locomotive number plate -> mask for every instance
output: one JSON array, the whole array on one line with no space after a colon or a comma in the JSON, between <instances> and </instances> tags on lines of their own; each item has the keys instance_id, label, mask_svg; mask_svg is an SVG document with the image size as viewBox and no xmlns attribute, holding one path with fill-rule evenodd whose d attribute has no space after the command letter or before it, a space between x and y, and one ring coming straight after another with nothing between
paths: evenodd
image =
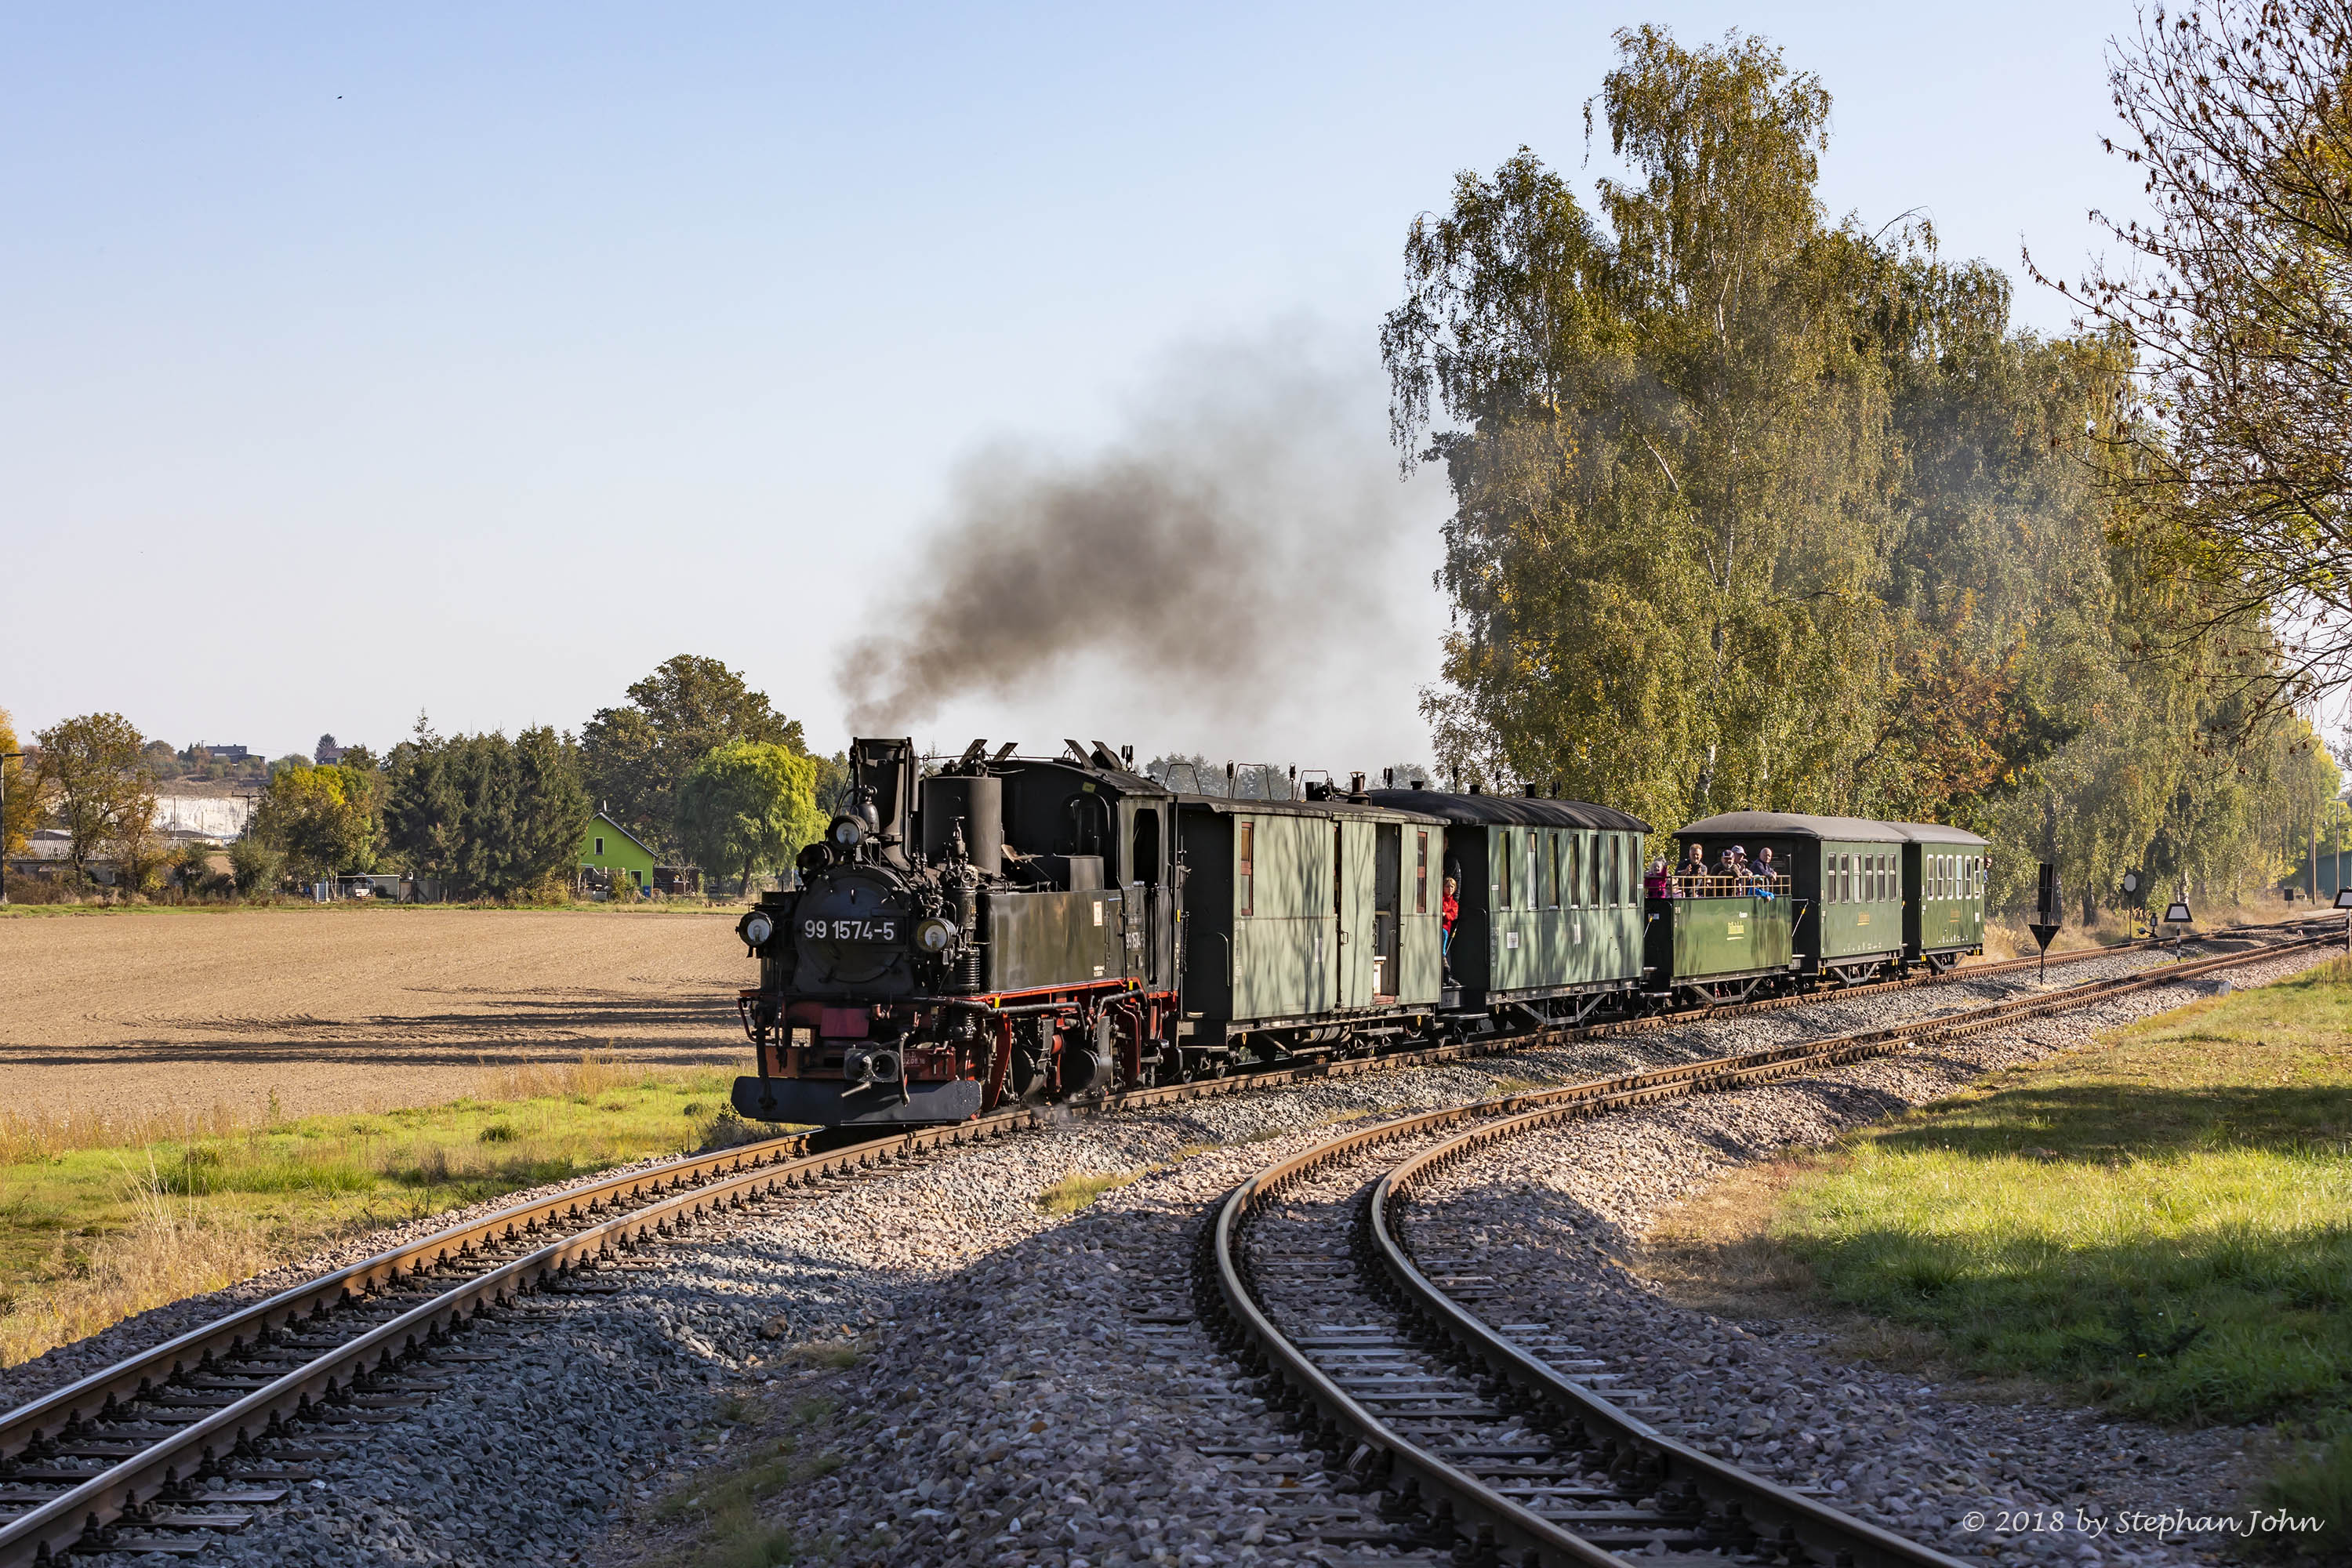
<instances>
[{"instance_id":1,"label":"locomotive number plate","mask_svg":"<svg viewBox=\"0 0 2352 1568\"><path fill-rule=\"evenodd\" d=\"M805 939L824 941L890 942L896 941L895 920L812 919L803 921L800 934Z\"/></svg>"}]
</instances>

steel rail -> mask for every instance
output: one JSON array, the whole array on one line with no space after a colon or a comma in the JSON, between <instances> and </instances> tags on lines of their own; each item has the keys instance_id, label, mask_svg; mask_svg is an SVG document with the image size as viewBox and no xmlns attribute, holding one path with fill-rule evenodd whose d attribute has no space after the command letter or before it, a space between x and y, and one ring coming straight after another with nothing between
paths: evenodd
<instances>
[{"instance_id":1,"label":"steel rail","mask_svg":"<svg viewBox=\"0 0 2352 1568\"><path fill-rule=\"evenodd\" d=\"M912 1131L823 1153L808 1153L809 1134L791 1135L677 1160L501 1209L303 1282L87 1375L0 1416L0 1473L212 1364L215 1360L260 1348L306 1318L314 1323L388 1287L416 1284L436 1270L484 1262L484 1255L567 1226L584 1226L520 1258L497 1264L386 1324L362 1332L230 1409L240 1410L283 1384L294 1386L293 1404L269 1406L277 1416L298 1413L310 1384L420 1312L445 1325L457 1310L437 1306L447 1300L480 1300L480 1282L544 1279L551 1259L576 1257L573 1241L618 1234L640 1215L666 1215L701 1197L784 1187L1021 1131L1065 1111L1096 1114L1475 1058L1547 1043L1658 1029L1727 1016L2005 973L2035 962L2019 960L1827 992L1763 999L1596 1025L1550 1026L1442 1046L1261 1069L1234 1077L1133 1089L1048 1110L1024 1106L958 1125ZM166 1459L160 1471L147 1460L164 1449L184 1458L187 1447L175 1436L101 1472L66 1496L0 1523L0 1568L36 1559L54 1549L56 1530L32 1522L88 1491L75 1539L188 1477ZM1721 1071L1725 1058L1637 1076L1661 1080ZM2063 960L2098 958L2159 943L2150 941L2059 956ZM1785 1047L1749 1055L1759 1058L1804 1051L1810 1064L1827 1059L1817 1048ZM597 1222L596 1215L634 1204L631 1215ZM191 1430L215 1431L223 1422L210 1416ZM2163 981L2182 977L2183 965L2160 971ZM207 1451L199 1468L226 1463ZM254 1437L240 1426L234 1447ZM2235 928L2252 933L2283 928Z\"/></svg>"},{"instance_id":2,"label":"steel rail","mask_svg":"<svg viewBox=\"0 0 2352 1568\"><path fill-rule=\"evenodd\" d=\"M516 1299L655 1237L675 1234L722 1206L735 1208L849 1171L1014 1130L954 1126L908 1135L886 1151L869 1145L782 1159L701 1159L702 1183L667 1183L669 1194L570 1233L464 1281L310 1359L246 1396L90 1477L75 1488L0 1525L0 1565L43 1563L85 1542L100 1548L107 1523L227 1464L314 1408L351 1395L351 1382L429 1352L454 1322ZM328 1281L314 1281L236 1315L190 1334L135 1360L159 1383L194 1367L205 1352L266 1351L264 1331L296 1322L301 1300L323 1301ZM518 1208L335 1272L336 1290L359 1279L399 1279L402 1262L417 1262L461 1234L478 1234L500 1219L564 1205L574 1194ZM137 1370L126 1363L37 1403L47 1412L86 1407L92 1385ZM173 1371L155 1378L161 1356Z\"/></svg>"},{"instance_id":3,"label":"steel rail","mask_svg":"<svg viewBox=\"0 0 2352 1568\"><path fill-rule=\"evenodd\" d=\"M1548 1410L1576 1447L1599 1447L1618 1470L1641 1463L1659 1467L1661 1482L1689 1481L1702 1497L1755 1510L1764 1523L1832 1563L1845 1552L1859 1564L1959 1568L1957 1560L1867 1524L1679 1444L1527 1354L1433 1284L1400 1243L1388 1207L1419 1177L1498 1141L1566 1121L1708 1090L1749 1085L1984 1032L1991 1028L2336 942L2333 931L2139 974L2095 980L2062 992L1968 1010L1911 1031L1879 1030L1733 1055L1412 1115L1339 1135L1252 1175L1222 1199L1202 1234L1202 1308L1237 1358L1271 1374L1280 1393L1268 1404L1286 1405L1326 1433L1326 1451L1353 1446L1348 1468L1427 1511L1482 1552L1516 1550L1526 1564L1575 1563L1584 1568L1633 1568L1629 1561L1582 1540L1396 1430L1349 1394L1273 1322L1259 1302L1243 1230L1252 1216L1303 1179L1381 1146L1471 1121L1479 1125L1385 1172L1368 1196L1370 1249L1409 1317L1506 1389L1512 1403Z\"/></svg>"},{"instance_id":4,"label":"steel rail","mask_svg":"<svg viewBox=\"0 0 2352 1568\"><path fill-rule=\"evenodd\" d=\"M235 1311L0 1415L0 1465L15 1458L48 1429L94 1418L146 1386L181 1375L194 1363L326 1307L340 1306L402 1277L470 1259L478 1249L518 1243L562 1220L593 1216L603 1206L723 1175L746 1164L799 1158L805 1153L809 1134L794 1134L668 1163L511 1206L331 1272ZM2034 962L2019 960L1839 991L1770 998L1643 1018L1527 1031L1442 1046L1268 1068L1230 1078L1136 1089L1068 1107L1085 1113L1139 1109L1261 1089L1470 1058L1545 1043L1632 1033L2008 971ZM1023 1130L1047 1113L1024 1106L943 1130L919 1131L852 1146L832 1156L840 1171L939 1145L942 1131L973 1141ZM2128 948L2108 948L2060 956L2069 960L2113 955Z\"/></svg>"}]
</instances>

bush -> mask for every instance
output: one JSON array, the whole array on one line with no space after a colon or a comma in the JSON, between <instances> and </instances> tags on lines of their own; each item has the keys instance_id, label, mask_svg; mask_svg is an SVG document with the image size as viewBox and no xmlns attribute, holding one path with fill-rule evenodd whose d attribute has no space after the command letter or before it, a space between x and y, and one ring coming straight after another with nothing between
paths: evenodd
<instances>
[{"instance_id":1,"label":"bush","mask_svg":"<svg viewBox=\"0 0 2352 1568\"><path fill-rule=\"evenodd\" d=\"M284 858L281 852L255 837L248 835L236 840L229 848L233 883L237 893L246 897L265 896L276 888L283 869Z\"/></svg>"}]
</instances>

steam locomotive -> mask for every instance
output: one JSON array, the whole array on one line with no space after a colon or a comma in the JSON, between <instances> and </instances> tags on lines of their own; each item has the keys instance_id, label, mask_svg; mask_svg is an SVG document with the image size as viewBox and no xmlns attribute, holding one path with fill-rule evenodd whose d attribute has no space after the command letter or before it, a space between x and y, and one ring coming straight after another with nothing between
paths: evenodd
<instances>
[{"instance_id":1,"label":"steam locomotive","mask_svg":"<svg viewBox=\"0 0 2352 1568\"><path fill-rule=\"evenodd\" d=\"M1783 872L1664 900L1643 896L1643 821L1611 807L1538 795L1312 782L1284 801L1177 790L1134 771L1132 753L1069 740L1055 757L1021 757L977 741L951 763L927 773L909 741L861 739L851 745L852 800L799 859L798 888L763 895L736 928L761 969L738 1001L759 1070L735 1081L733 1107L752 1121L828 1125L959 1122L1014 1101L1036 1104L1276 1062L1349 1054L1781 990L1859 982L1981 951L1986 841L1951 827L1741 812L1685 826L1684 845L1772 847ZM1459 916L1450 933L1442 914L1448 879L1458 889Z\"/></svg>"}]
</instances>

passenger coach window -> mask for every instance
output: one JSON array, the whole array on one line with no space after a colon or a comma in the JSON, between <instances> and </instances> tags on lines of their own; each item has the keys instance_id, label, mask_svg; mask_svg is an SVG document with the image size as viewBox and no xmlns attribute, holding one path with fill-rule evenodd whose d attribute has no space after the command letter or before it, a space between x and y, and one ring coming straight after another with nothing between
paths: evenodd
<instances>
[{"instance_id":1,"label":"passenger coach window","mask_svg":"<svg viewBox=\"0 0 2352 1568\"><path fill-rule=\"evenodd\" d=\"M1581 835L1570 835L1568 839L1568 874L1567 902L1572 906L1580 906L1584 903L1583 888L1583 838Z\"/></svg>"},{"instance_id":2,"label":"passenger coach window","mask_svg":"<svg viewBox=\"0 0 2352 1568\"><path fill-rule=\"evenodd\" d=\"M1546 891L1541 881L1541 840L1544 836L1532 830L1528 836L1526 848L1527 872L1525 879L1528 890L1531 907L1542 907L1546 901Z\"/></svg>"},{"instance_id":3,"label":"passenger coach window","mask_svg":"<svg viewBox=\"0 0 2352 1568\"><path fill-rule=\"evenodd\" d=\"M1497 908L1507 909L1513 907L1511 868L1512 856L1511 834L1506 829L1500 836L1497 861Z\"/></svg>"},{"instance_id":4,"label":"passenger coach window","mask_svg":"<svg viewBox=\"0 0 2352 1568\"><path fill-rule=\"evenodd\" d=\"M1564 856L1567 836L1556 833L1548 836L1550 886L1549 908L1559 908L1570 900L1563 886Z\"/></svg>"},{"instance_id":5,"label":"passenger coach window","mask_svg":"<svg viewBox=\"0 0 2352 1568\"><path fill-rule=\"evenodd\" d=\"M1603 850L1603 864L1606 879L1604 892L1606 907L1617 907L1621 901L1622 879L1621 874L1621 855L1622 840L1612 836L1604 836L1600 841Z\"/></svg>"},{"instance_id":6,"label":"passenger coach window","mask_svg":"<svg viewBox=\"0 0 2352 1568\"><path fill-rule=\"evenodd\" d=\"M1425 830L1418 830L1416 836L1417 843L1415 870L1414 913L1425 915L1428 911L1429 869L1429 833Z\"/></svg>"},{"instance_id":7,"label":"passenger coach window","mask_svg":"<svg viewBox=\"0 0 2352 1568\"><path fill-rule=\"evenodd\" d=\"M1245 820L1238 825L1237 879L1240 914L1246 915L1254 913L1254 822Z\"/></svg>"}]
</instances>

